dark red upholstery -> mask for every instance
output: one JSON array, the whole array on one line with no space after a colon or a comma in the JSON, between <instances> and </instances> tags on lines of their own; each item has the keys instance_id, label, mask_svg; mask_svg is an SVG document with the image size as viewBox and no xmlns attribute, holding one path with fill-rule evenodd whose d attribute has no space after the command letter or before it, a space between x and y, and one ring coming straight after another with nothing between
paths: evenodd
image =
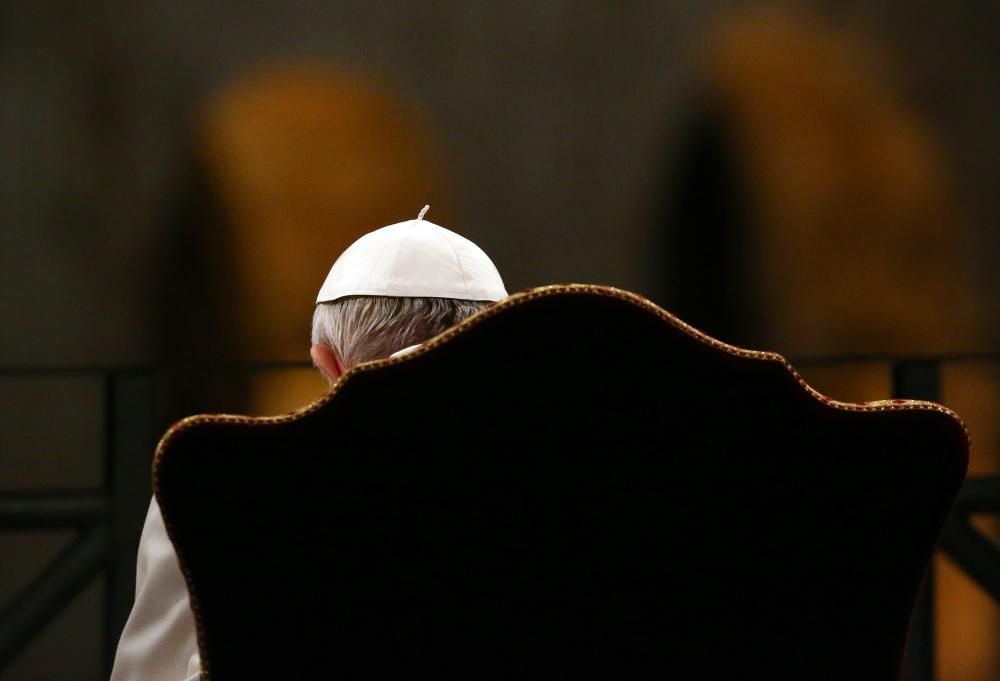
<instances>
[{"instance_id":1,"label":"dark red upholstery","mask_svg":"<svg viewBox=\"0 0 1000 681\"><path fill-rule=\"evenodd\" d=\"M275 419L205 416L182 421L163 437L155 464L155 491L190 584L205 667L212 681L260 679L423 678L685 678L896 679L915 594L943 522L966 472L968 445L963 425L952 413L929 403L838 405L809 392L780 356L733 349L700 335L638 297L611 289L564 286L521 293L440 337L412 356L365 365L345 376L331 395L298 414Z\"/></svg>"}]
</instances>

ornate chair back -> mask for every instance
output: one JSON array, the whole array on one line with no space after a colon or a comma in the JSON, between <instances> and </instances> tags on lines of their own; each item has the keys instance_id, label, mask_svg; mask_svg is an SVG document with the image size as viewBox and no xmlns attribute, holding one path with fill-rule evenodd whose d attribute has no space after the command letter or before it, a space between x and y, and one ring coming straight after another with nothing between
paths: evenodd
<instances>
[{"instance_id":1,"label":"ornate chair back","mask_svg":"<svg viewBox=\"0 0 1000 681\"><path fill-rule=\"evenodd\" d=\"M926 402L836 403L810 389L780 355L733 348L701 334L644 299L613 288L557 285L514 295L402 357L362 365L347 373L326 397L297 413L273 419L206 415L183 420L164 435L153 470L156 493L190 587L203 663L211 681L282 678L650 678L694 671L704 678L737 678L754 669L773 679L897 679L912 606L941 527L966 474L968 436L955 414Z\"/></svg>"}]
</instances>

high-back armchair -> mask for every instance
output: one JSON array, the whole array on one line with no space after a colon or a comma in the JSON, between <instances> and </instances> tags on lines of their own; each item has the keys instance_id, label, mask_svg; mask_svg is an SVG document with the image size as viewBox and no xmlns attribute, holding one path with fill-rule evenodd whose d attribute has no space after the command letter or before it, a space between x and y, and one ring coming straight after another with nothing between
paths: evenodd
<instances>
[{"instance_id":1,"label":"high-back armchair","mask_svg":"<svg viewBox=\"0 0 1000 681\"><path fill-rule=\"evenodd\" d=\"M189 586L205 673L211 681L259 679L423 678L692 678L736 678L758 673L769 679L898 679L910 612L940 529L966 472L968 435L956 415L936 404L898 400L863 404L837 403L811 390L780 355L733 348L701 334L639 296L604 287L567 285L534 289L505 300L402 357L364 364L346 373L327 396L302 411L276 418L205 415L180 421L161 440L154 469L155 491Z\"/></svg>"}]
</instances>

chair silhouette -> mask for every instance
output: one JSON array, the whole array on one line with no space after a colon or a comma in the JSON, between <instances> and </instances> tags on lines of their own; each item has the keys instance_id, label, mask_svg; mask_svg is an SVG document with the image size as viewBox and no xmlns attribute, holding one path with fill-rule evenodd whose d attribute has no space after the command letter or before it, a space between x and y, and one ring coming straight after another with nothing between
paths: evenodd
<instances>
[{"instance_id":1,"label":"chair silhouette","mask_svg":"<svg viewBox=\"0 0 1000 681\"><path fill-rule=\"evenodd\" d=\"M178 422L160 442L154 467L154 487L189 586L203 664L210 680L345 678L647 678L682 673L720 679L760 672L770 679L898 679L909 618L935 542L967 470L968 439L960 419L938 404L897 400L859 405L834 402L810 389L780 355L735 348L709 338L638 296L610 288L566 284L514 295L402 357L362 365L347 373L326 397L297 413L271 419L205 414Z\"/></svg>"}]
</instances>

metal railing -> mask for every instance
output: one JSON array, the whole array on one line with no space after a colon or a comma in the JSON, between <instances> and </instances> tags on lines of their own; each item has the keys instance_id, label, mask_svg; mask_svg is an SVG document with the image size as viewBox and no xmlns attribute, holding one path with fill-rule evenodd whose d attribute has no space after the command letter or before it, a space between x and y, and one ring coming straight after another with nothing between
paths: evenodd
<instances>
[{"instance_id":1,"label":"metal railing","mask_svg":"<svg viewBox=\"0 0 1000 681\"><path fill-rule=\"evenodd\" d=\"M0 530L76 530L76 536L0 613L0 673L80 591L97 579L105 579L103 636L105 672L109 674L119 636L132 606L138 541L150 497L150 469L153 449L166 421L157 411L156 386L170 370L162 367L110 368L106 367L0 369L0 377L88 377L102 382L104 413L104 484L98 489L19 492L0 492ZM1000 513L1000 475L967 479L938 546L994 600L1000 604L1000 550L970 523L971 513ZM941 366L962 362L983 362L1000 367L1000 354L970 354L915 358L850 355L793 360L796 366L814 368L878 362L891 368L892 397L941 401ZM934 570L927 574L911 626L904 671L905 681L932 681L934 677ZM308 366L301 363L269 363L227 368L247 372Z\"/></svg>"},{"instance_id":2,"label":"metal railing","mask_svg":"<svg viewBox=\"0 0 1000 681\"><path fill-rule=\"evenodd\" d=\"M132 606L138 541L151 492L150 469L153 449L158 437L153 400L154 372L145 370L75 369L59 370L0 370L0 376L80 376L100 379L103 389L104 436L103 485L99 489L16 492L0 492L0 530L76 530L76 536L0 613L0 673L82 589L97 579L104 577L104 668L109 673L118 638Z\"/></svg>"}]
</instances>

